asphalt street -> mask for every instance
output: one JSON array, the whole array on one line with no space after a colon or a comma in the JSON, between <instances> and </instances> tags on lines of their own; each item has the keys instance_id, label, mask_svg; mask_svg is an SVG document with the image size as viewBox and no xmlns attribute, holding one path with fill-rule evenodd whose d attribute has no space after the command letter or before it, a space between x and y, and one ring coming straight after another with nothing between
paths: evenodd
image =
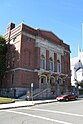
<instances>
[{"instance_id":1,"label":"asphalt street","mask_svg":"<svg viewBox=\"0 0 83 124\"><path fill-rule=\"evenodd\" d=\"M29 107L25 107L10 109L0 110L0 124L83 124L83 99L79 99L75 101L63 102L57 102L42 104L34 106Z\"/></svg>"}]
</instances>

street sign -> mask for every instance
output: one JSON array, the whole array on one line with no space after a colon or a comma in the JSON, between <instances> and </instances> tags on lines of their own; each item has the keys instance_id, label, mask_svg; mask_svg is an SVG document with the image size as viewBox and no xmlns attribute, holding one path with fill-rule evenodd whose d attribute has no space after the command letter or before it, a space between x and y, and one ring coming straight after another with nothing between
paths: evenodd
<instances>
[{"instance_id":1,"label":"street sign","mask_svg":"<svg viewBox=\"0 0 83 124\"><path fill-rule=\"evenodd\" d=\"M31 83L31 88L33 88L33 83Z\"/></svg>"}]
</instances>

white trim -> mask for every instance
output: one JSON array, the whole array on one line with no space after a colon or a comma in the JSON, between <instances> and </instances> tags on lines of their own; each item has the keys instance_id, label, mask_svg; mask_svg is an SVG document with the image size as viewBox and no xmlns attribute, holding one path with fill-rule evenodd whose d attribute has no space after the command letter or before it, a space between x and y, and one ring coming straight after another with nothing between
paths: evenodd
<instances>
[{"instance_id":1,"label":"white trim","mask_svg":"<svg viewBox=\"0 0 83 124\"><path fill-rule=\"evenodd\" d=\"M54 76L50 76L50 79L53 79L55 83L55 77Z\"/></svg>"},{"instance_id":2,"label":"white trim","mask_svg":"<svg viewBox=\"0 0 83 124\"><path fill-rule=\"evenodd\" d=\"M30 34L26 33L23 31L22 30L22 34L26 36L31 38L36 39L36 37Z\"/></svg>"},{"instance_id":3,"label":"white trim","mask_svg":"<svg viewBox=\"0 0 83 124\"><path fill-rule=\"evenodd\" d=\"M62 46L55 43L53 43L45 39L40 37L36 37L36 46L42 48L42 47L46 49L47 50L52 51L56 53L60 53L62 56L64 51L64 47L62 47Z\"/></svg>"},{"instance_id":4,"label":"white trim","mask_svg":"<svg viewBox=\"0 0 83 124\"><path fill-rule=\"evenodd\" d=\"M41 74L41 79L40 80L43 78L45 78L45 83L43 84L47 84L47 76L43 74Z\"/></svg>"},{"instance_id":5,"label":"white trim","mask_svg":"<svg viewBox=\"0 0 83 124\"><path fill-rule=\"evenodd\" d=\"M5 72L13 71L17 71L18 70L31 72L35 72L35 71L31 69L21 68L14 68L16 69L12 69Z\"/></svg>"}]
</instances>

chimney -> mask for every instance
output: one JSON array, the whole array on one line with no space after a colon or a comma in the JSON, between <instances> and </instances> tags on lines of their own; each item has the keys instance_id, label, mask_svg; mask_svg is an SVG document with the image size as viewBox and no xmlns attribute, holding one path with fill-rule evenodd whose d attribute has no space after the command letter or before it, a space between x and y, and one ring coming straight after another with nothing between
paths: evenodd
<instances>
[{"instance_id":1,"label":"chimney","mask_svg":"<svg viewBox=\"0 0 83 124\"><path fill-rule=\"evenodd\" d=\"M15 24L11 22L12 23L9 23L7 28L7 32L10 32L14 27L15 29Z\"/></svg>"}]
</instances>

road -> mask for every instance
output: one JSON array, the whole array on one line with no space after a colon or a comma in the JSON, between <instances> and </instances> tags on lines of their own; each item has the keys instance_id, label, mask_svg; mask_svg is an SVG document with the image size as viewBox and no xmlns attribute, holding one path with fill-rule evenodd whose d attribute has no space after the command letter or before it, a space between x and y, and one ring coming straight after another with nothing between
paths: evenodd
<instances>
[{"instance_id":1,"label":"road","mask_svg":"<svg viewBox=\"0 0 83 124\"><path fill-rule=\"evenodd\" d=\"M63 102L58 102L43 104L38 105L30 107L23 107L19 108L11 109L0 110L0 124L83 124L83 99L79 99L75 101Z\"/></svg>"}]
</instances>

